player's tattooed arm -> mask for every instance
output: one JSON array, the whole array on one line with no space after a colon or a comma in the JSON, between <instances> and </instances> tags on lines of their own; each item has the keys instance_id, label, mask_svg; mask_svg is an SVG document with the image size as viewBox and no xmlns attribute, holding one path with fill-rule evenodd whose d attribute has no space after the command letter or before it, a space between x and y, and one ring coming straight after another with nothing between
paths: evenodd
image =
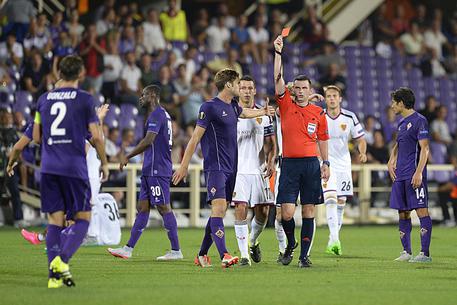
<instances>
[{"instance_id":1,"label":"player's tattooed arm","mask_svg":"<svg viewBox=\"0 0 457 305\"><path fill-rule=\"evenodd\" d=\"M283 95L285 91L285 82L282 75L282 58L281 58L283 47L283 37L280 35L275 39L274 44L275 51L274 66L274 71L275 91L278 96L279 96Z\"/></svg>"},{"instance_id":2,"label":"player's tattooed arm","mask_svg":"<svg viewBox=\"0 0 457 305\"><path fill-rule=\"evenodd\" d=\"M394 146L392 149L391 155L388 162L388 171L392 181L395 181L396 179L396 172L395 174L397 160L398 154L398 146L396 142Z\"/></svg>"},{"instance_id":3,"label":"player's tattooed arm","mask_svg":"<svg viewBox=\"0 0 457 305\"><path fill-rule=\"evenodd\" d=\"M367 143L364 137L363 136L359 138L356 141L359 153L359 161L362 163L366 163L367 161L367 153L366 155L367 149Z\"/></svg>"},{"instance_id":4,"label":"player's tattooed arm","mask_svg":"<svg viewBox=\"0 0 457 305\"><path fill-rule=\"evenodd\" d=\"M173 175L172 179L172 183L175 185L179 184L180 181L186 178L188 172L188 168L191 158L195 151L198 144L205 133L206 129L198 125L195 128L191 138L188 143L180 166Z\"/></svg>"},{"instance_id":5,"label":"player's tattooed arm","mask_svg":"<svg viewBox=\"0 0 457 305\"><path fill-rule=\"evenodd\" d=\"M413 175L411 183L414 189L419 188L422 184L422 173L426 165L429 153L429 143L428 139L423 139L418 141L421 149L419 157L419 161L415 172Z\"/></svg>"},{"instance_id":6,"label":"player's tattooed arm","mask_svg":"<svg viewBox=\"0 0 457 305\"><path fill-rule=\"evenodd\" d=\"M269 100L270 99L266 98L265 106L263 108L257 109L247 108L243 108L241 115L240 113L240 118L253 118L260 117L266 115L272 117L275 115L275 109L271 106L269 104Z\"/></svg>"},{"instance_id":7,"label":"player's tattooed arm","mask_svg":"<svg viewBox=\"0 0 457 305\"><path fill-rule=\"evenodd\" d=\"M122 154L120 154L120 163L119 167L120 171L123 171L123 169L128 163L129 159L133 158L135 156L144 152L147 148L151 146L155 139L157 134L153 132L147 132L145 137L138 143L130 153L126 155Z\"/></svg>"},{"instance_id":8,"label":"player's tattooed arm","mask_svg":"<svg viewBox=\"0 0 457 305\"><path fill-rule=\"evenodd\" d=\"M108 164L106 155L105 150L104 140L103 139L99 132L99 125L98 127L96 123L90 123L89 126L89 131L91 132L92 136L92 140L94 144L97 153L99 157L101 162L101 166L102 174L101 182L105 182L108 178L109 172L107 165Z\"/></svg>"}]
</instances>

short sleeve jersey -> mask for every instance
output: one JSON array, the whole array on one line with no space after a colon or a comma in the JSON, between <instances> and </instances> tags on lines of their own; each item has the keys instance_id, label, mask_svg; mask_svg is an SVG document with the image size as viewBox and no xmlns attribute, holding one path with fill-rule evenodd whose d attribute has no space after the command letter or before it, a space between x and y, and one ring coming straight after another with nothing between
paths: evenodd
<instances>
[{"instance_id":1,"label":"short sleeve jersey","mask_svg":"<svg viewBox=\"0 0 457 305\"><path fill-rule=\"evenodd\" d=\"M202 104L198 116L197 125L206 129L201 141L202 152L204 159L204 171L220 170L229 173L235 173L237 170L238 153L237 142L237 126L238 118L241 114L242 110L235 98L229 104L216 97Z\"/></svg>"},{"instance_id":2,"label":"short sleeve jersey","mask_svg":"<svg viewBox=\"0 0 457 305\"><path fill-rule=\"evenodd\" d=\"M150 113L147 120L145 128L147 132L151 132L156 134L154 142L145 150L142 172L142 176L152 176L171 177L172 173L171 148L172 148L172 124L170 116L163 107L159 106Z\"/></svg>"},{"instance_id":3,"label":"short sleeve jersey","mask_svg":"<svg viewBox=\"0 0 457 305\"><path fill-rule=\"evenodd\" d=\"M351 158L348 145L350 139L356 139L365 135L364 130L357 117L354 113L344 109L341 109L340 113L336 117L332 117L326 112L329 134L330 138L328 142L328 149L329 159L332 170L339 172L351 172Z\"/></svg>"},{"instance_id":4,"label":"short sleeve jersey","mask_svg":"<svg viewBox=\"0 0 457 305\"><path fill-rule=\"evenodd\" d=\"M302 108L294 103L287 87L284 94L276 97L280 112L282 137L283 157L290 158L298 158L318 156L318 150L317 141L325 141L329 139L327 122L325 114L322 108L310 103Z\"/></svg>"},{"instance_id":5,"label":"short sleeve jersey","mask_svg":"<svg viewBox=\"0 0 457 305\"><path fill-rule=\"evenodd\" d=\"M419 113L415 112L399 122L397 139L398 151L396 167L396 180L401 181L411 179L417 167L419 161L420 149L419 141L425 139L429 139L429 132L427 119ZM425 166L423 176L426 180L426 168Z\"/></svg>"},{"instance_id":6,"label":"short sleeve jersey","mask_svg":"<svg viewBox=\"0 0 457 305\"><path fill-rule=\"evenodd\" d=\"M88 134L88 128L89 124L99 122L96 115L93 97L87 92L73 88L60 88L41 95L38 100L37 107L37 113L35 123L41 123L42 127L42 157L41 161L42 173L52 174L83 179L88 180L88 174L86 162L85 141Z\"/></svg>"}]
</instances>

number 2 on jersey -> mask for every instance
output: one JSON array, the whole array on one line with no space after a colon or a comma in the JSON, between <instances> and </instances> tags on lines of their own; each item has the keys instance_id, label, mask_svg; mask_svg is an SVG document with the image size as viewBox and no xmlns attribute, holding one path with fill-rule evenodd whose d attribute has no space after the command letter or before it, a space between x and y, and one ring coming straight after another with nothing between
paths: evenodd
<instances>
[{"instance_id":1,"label":"number 2 on jersey","mask_svg":"<svg viewBox=\"0 0 457 305\"><path fill-rule=\"evenodd\" d=\"M62 102L56 102L51 106L50 113L52 115L57 115L51 125L50 134L52 136L63 136L67 133L65 128L59 128L59 126L65 117L67 110L66 104Z\"/></svg>"}]
</instances>

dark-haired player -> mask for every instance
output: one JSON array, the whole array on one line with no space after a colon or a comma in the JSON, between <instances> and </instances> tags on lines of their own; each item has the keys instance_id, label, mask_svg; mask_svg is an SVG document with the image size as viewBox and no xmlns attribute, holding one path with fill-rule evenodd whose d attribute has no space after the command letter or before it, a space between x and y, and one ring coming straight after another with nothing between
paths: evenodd
<instances>
[{"instance_id":1,"label":"dark-haired player","mask_svg":"<svg viewBox=\"0 0 457 305\"><path fill-rule=\"evenodd\" d=\"M392 99L391 106L394 112L402 116L402 120L399 122L397 139L392 151L388 164L389 173L393 181L392 190L390 198L390 207L397 210L399 214L399 223L400 239L403 246L403 251L396 261L422 262L432 262L429 251L432 229L432 221L428 212L428 197L426 165L429 152L429 133L427 119L423 116L414 110L415 98L414 94L410 88L401 87L390 94ZM410 214L412 210L415 210L420 222L421 250L416 257L412 257L411 241L410 237L412 228Z\"/></svg>"}]
</instances>

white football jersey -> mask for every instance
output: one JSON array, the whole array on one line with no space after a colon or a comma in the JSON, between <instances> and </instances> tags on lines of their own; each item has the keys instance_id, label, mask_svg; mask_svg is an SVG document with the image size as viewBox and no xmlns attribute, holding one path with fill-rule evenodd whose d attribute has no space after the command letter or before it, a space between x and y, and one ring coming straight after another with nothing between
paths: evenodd
<instances>
[{"instance_id":1,"label":"white football jersey","mask_svg":"<svg viewBox=\"0 0 457 305\"><path fill-rule=\"evenodd\" d=\"M356 139L365 135L364 130L357 117L354 113L342 108L340 113L337 117L333 118L326 112L329 136L330 138L328 142L328 151L331 170L342 172L351 172L351 160L348 143L351 138Z\"/></svg>"},{"instance_id":2,"label":"white football jersey","mask_svg":"<svg viewBox=\"0 0 457 305\"><path fill-rule=\"evenodd\" d=\"M281 121L280 117L277 111L276 111L275 115L276 123L276 135L278 150L278 156L282 156L282 136Z\"/></svg>"},{"instance_id":3,"label":"white football jersey","mask_svg":"<svg viewBox=\"0 0 457 305\"><path fill-rule=\"evenodd\" d=\"M265 137L273 135L274 133L272 125L268 116L261 116L263 117L248 119L239 119L237 126L238 159L238 173L243 174L261 174L261 168L265 161L265 157L263 149L264 141Z\"/></svg>"},{"instance_id":4,"label":"white football jersey","mask_svg":"<svg viewBox=\"0 0 457 305\"><path fill-rule=\"evenodd\" d=\"M87 141L86 142L89 146L89 148L86 155L86 164L87 162L88 173L89 179L100 179L100 174L99 170L101 165L101 161L99 159L97 155L96 149Z\"/></svg>"},{"instance_id":5,"label":"white football jersey","mask_svg":"<svg viewBox=\"0 0 457 305\"><path fill-rule=\"evenodd\" d=\"M100 193L97 197L96 203L92 206L92 214L89 227L87 234L90 240L94 241L95 244L100 245L116 245L120 243L121 237L121 230L119 218L119 213L117 204L114 198L109 193Z\"/></svg>"}]
</instances>

